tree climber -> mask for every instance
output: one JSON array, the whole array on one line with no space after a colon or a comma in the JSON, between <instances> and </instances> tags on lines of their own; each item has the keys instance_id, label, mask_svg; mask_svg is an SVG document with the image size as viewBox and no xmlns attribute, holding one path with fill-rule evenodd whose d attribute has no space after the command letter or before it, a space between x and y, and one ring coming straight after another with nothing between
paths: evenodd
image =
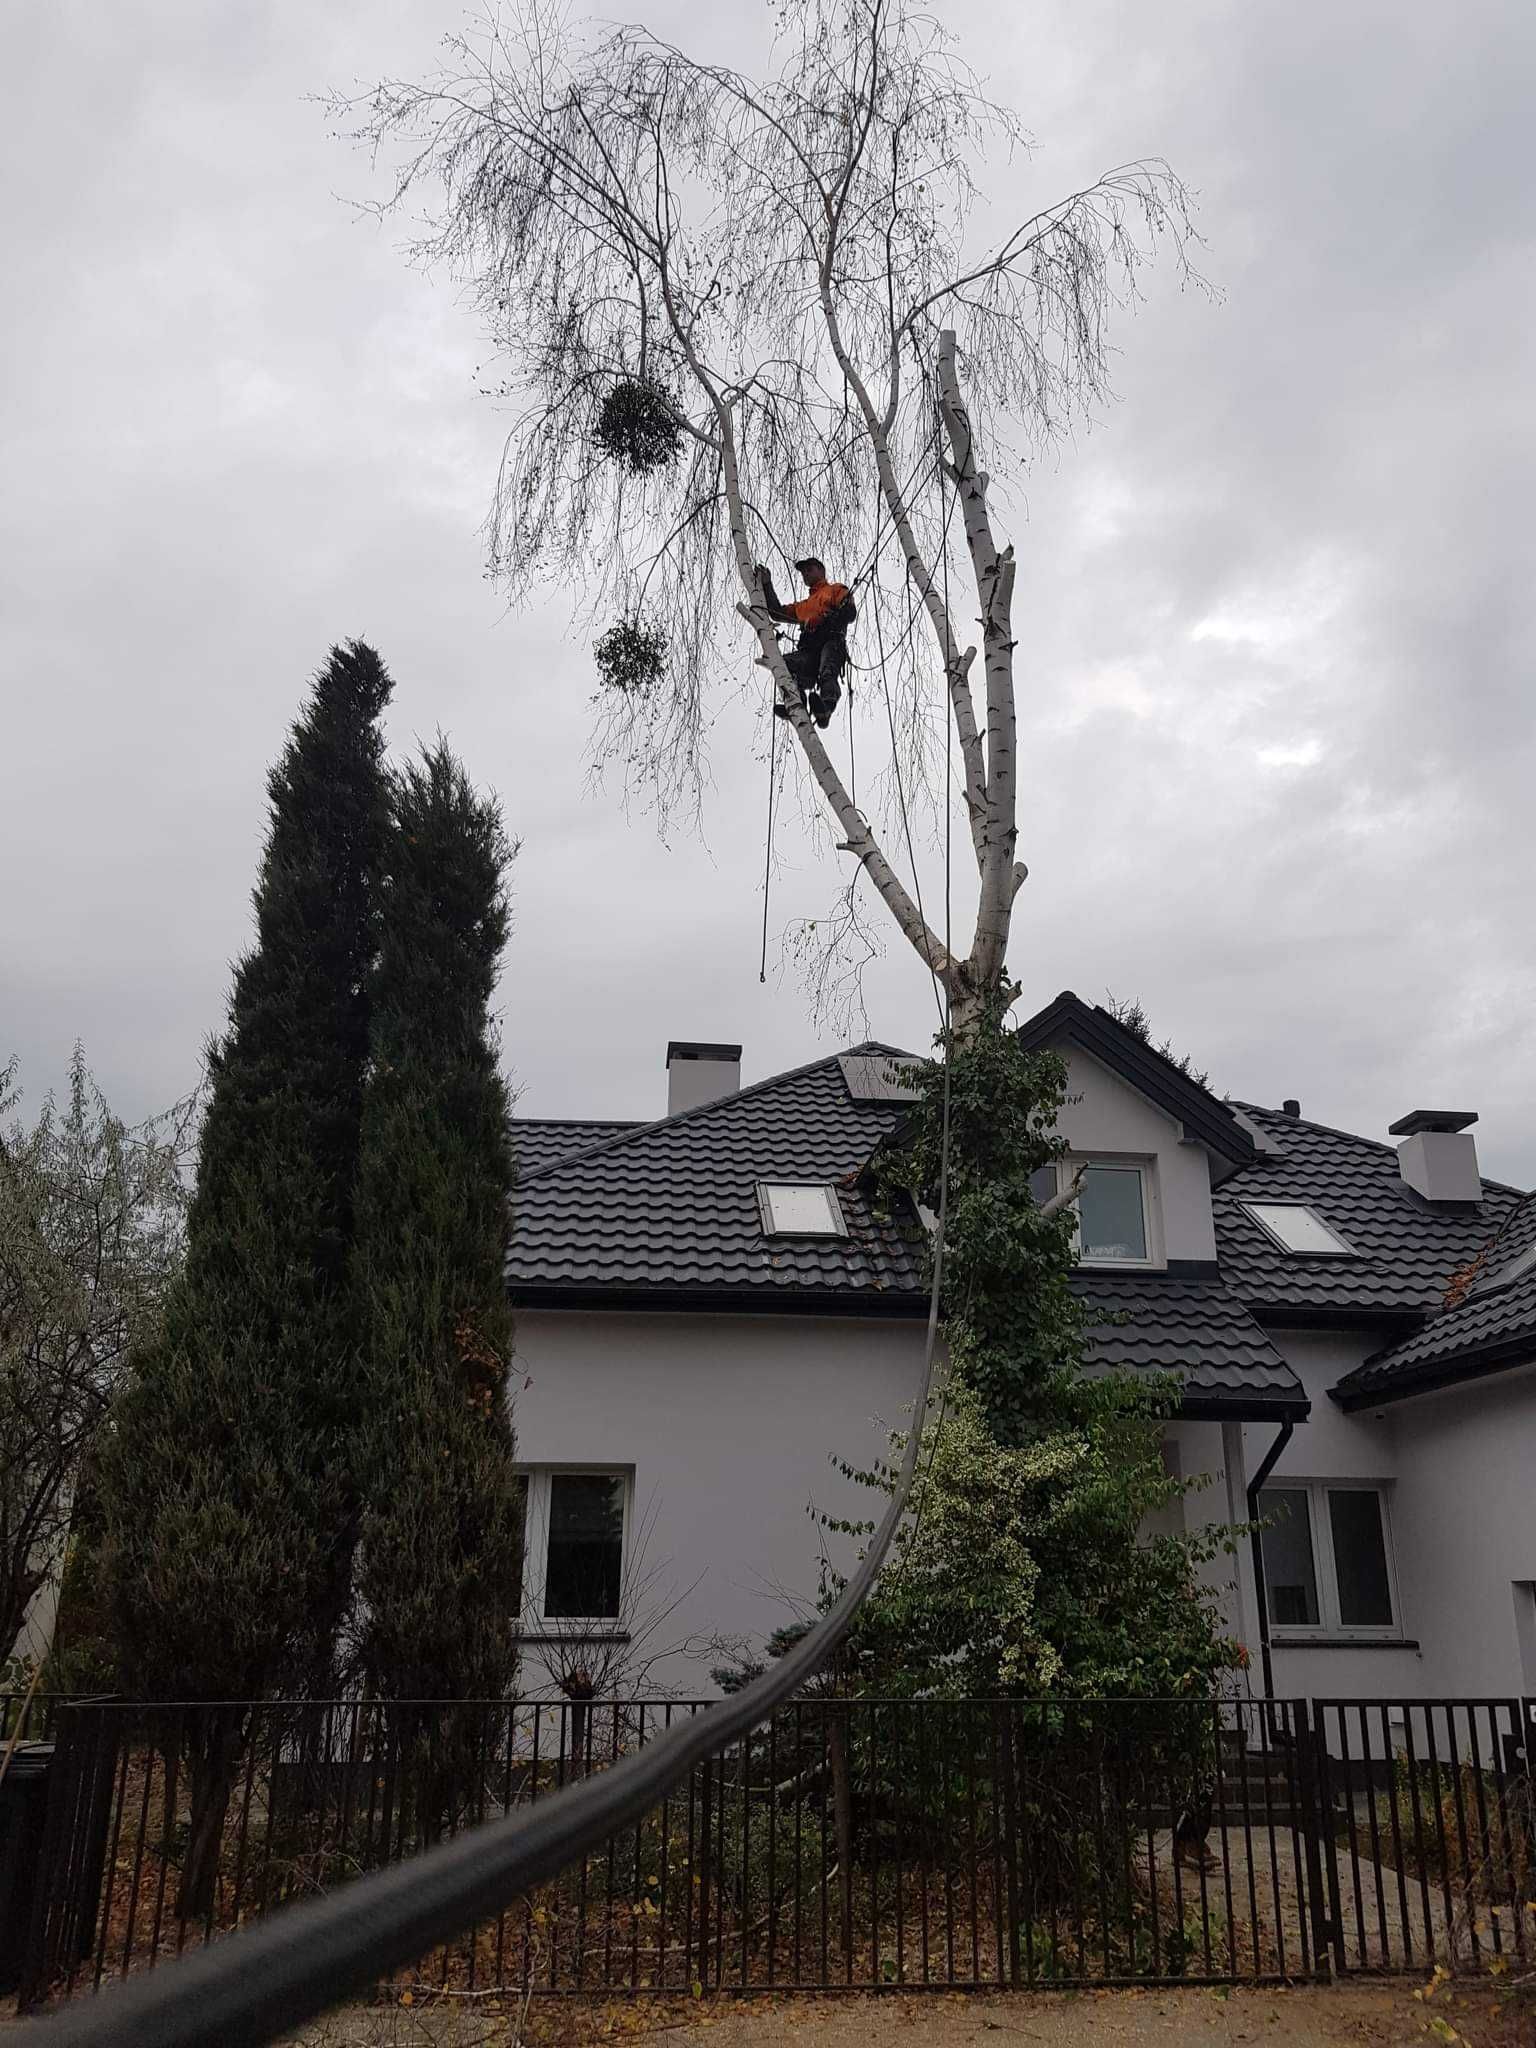
<instances>
[{"instance_id":1,"label":"tree climber","mask_svg":"<svg viewBox=\"0 0 1536 2048\"><path fill-rule=\"evenodd\" d=\"M825 730L841 695L840 677L848 662L847 629L858 617L850 588L828 580L824 564L816 557L799 559L794 566L807 585L807 597L785 605L779 600L767 567L755 565L767 612L773 620L800 626L798 645L785 655L785 665L817 727ZM774 705L775 716L790 718L790 706L780 703Z\"/></svg>"}]
</instances>

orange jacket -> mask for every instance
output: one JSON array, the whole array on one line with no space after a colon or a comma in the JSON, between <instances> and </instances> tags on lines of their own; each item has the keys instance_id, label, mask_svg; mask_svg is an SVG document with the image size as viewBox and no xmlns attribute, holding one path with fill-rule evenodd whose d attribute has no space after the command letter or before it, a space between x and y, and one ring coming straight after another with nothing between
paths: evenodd
<instances>
[{"instance_id":1,"label":"orange jacket","mask_svg":"<svg viewBox=\"0 0 1536 2048\"><path fill-rule=\"evenodd\" d=\"M811 628L820 623L828 613L842 604L849 594L848 587L828 580L801 599L783 607L803 628Z\"/></svg>"}]
</instances>

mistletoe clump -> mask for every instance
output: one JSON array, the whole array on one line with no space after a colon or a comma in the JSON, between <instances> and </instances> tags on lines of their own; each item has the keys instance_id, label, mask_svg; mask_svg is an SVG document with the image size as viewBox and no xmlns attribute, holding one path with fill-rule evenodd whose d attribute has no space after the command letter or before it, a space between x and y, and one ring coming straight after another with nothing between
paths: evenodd
<instances>
[{"instance_id":1,"label":"mistletoe clump","mask_svg":"<svg viewBox=\"0 0 1536 2048\"><path fill-rule=\"evenodd\" d=\"M673 461L681 446L682 436L673 405L662 388L646 381L627 379L615 383L602 400L594 432L595 443L602 452L635 475L647 475Z\"/></svg>"},{"instance_id":2,"label":"mistletoe clump","mask_svg":"<svg viewBox=\"0 0 1536 2048\"><path fill-rule=\"evenodd\" d=\"M655 690L665 673L668 642L663 628L637 615L617 621L594 644L593 655L603 687L628 696L646 696Z\"/></svg>"}]
</instances>

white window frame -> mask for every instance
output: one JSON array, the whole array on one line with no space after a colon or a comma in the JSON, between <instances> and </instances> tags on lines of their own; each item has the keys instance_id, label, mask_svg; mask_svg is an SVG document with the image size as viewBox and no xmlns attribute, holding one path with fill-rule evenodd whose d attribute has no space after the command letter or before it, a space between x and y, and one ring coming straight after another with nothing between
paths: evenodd
<instances>
[{"instance_id":1,"label":"white window frame","mask_svg":"<svg viewBox=\"0 0 1536 2048\"><path fill-rule=\"evenodd\" d=\"M1270 1242L1289 1257L1304 1259L1325 1259L1358 1258L1360 1253L1313 1203L1281 1199L1263 1199L1256 1196L1241 1202L1244 1211ZM1260 1208L1286 1208L1306 1211L1336 1242L1336 1247L1300 1249L1286 1243L1276 1230L1256 1211Z\"/></svg>"},{"instance_id":2,"label":"white window frame","mask_svg":"<svg viewBox=\"0 0 1536 2048\"><path fill-rule=\"evenodd\" d=\"M795 1180L757 1181L756 1190L763 1235L776 1238L846 1240L850 1233L836 1188L832 1183L824 1181ZM780 1188L791 1190L813 1190L826 1198L834 1223L834 1228L822 1230L787 1230L775 1224L771 1205L772 1191Z\"/></svg>"},{"instance_id":3,"label":"white window frame","mask_svg":"<svg viewBox=\"0 0 1536 2048\"><path fill-rule=\"evenodd\" d=\"M1088 1154L1074 1155L1055 1163L1058 1193L1069 1187L1079 1170L1098 1167L1134 1171L1139 1175L1144 1235L1148 1255L1142 1259L1121 1259L1084 1254L1081 1249L1081 1232L1076 1203L1073 1207L1074 1239L1078 1264L1085 1269L1109 1272L1159 1271L1167 1266L1155 1158L1150 1155L1122 1155L1096 1151Z\"/></svg>"},{"instance_id":4,"label":"white window frame","mask_svg":"<svg viewBox=\"0 0 1536 2048\"><path fill-rule=\"evenodd\" d=\"M611 1637L624 1631L623 1588L630 1561L634 1492L634 1467L609 1464L564 1462L516 1468L525 1483L525 1502L521 1608L515 1622L523 1641L566 1640L574 1636ZM545 1612L552 1479L558 1476L599 1477L620 1481L622 1489L620 1584L620 1611L616 1616L548 1617Z\"/></svg>"},{"instance_id":5,"label":"white window frame","mask_svg":"<svg viewBox=\"0 0 1536 2048\"><path fill-rule=\"evenodd\" d=\"M1391 1506L1392 1481L1339 1478L1306 1479L1275 1473L1267 1480L1263 1491L1301 1491L1305 1497L1318 1597L1319 1623L1306 1627L1269 1621L1271 1643L1278 1645L1331 1641L1399 1641L1405 1634L1394 1551ZM1327 1497L1332 1492L1370 1492L1378 1498L1392 1620L1386 1625L1344 1624L1340 1617L1337 1569ZM1268 1610L1269 1579L1266 1565L1264 1597Z\"/></svg>"}]
</instances>

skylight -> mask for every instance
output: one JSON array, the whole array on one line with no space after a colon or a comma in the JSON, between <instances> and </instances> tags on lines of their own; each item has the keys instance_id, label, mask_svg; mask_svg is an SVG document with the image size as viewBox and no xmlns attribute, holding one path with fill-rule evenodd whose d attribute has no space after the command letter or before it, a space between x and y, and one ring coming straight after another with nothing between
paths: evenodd
<instances>
[{"instance_id":1,"label":"skylight","mask_svg":"<svg viewBox=\"0 0 1536 2048\"><path fill-rule=\"evenodd\" d=\"M1283 1203L1247 1202L1243 1205L1249 1214L1282 1249L1295 1254L1312 1255L1355 1256L1354 1248L1333 1230L1314 1209L1307 1205Z\"/></svg>"},{"instance_id":2,"label":"skylight","mask_svg":"<svg viewBox=\"0 0 1536 2048\"><path fill-rule=\"evenodd\" d=\"M757 1183L757 1193L764 1232L771 1236L846 1237L848 1233L835 1189L827 1184Z\"/></svg>"},{"instance_id":3,"label":"skylight","mask_svg":"<svg viewBox=\"0 0 1536 2048\"><path fill-rule=\"evenodd\" d=\"M839 1055L839 1063L850 1098L855 1101L868 1102L920 1099L919 1090L903 1077L902 1070L907 1063L899 1057L881 1053L850 1053Z\"/></svg>"}]
</instances>

